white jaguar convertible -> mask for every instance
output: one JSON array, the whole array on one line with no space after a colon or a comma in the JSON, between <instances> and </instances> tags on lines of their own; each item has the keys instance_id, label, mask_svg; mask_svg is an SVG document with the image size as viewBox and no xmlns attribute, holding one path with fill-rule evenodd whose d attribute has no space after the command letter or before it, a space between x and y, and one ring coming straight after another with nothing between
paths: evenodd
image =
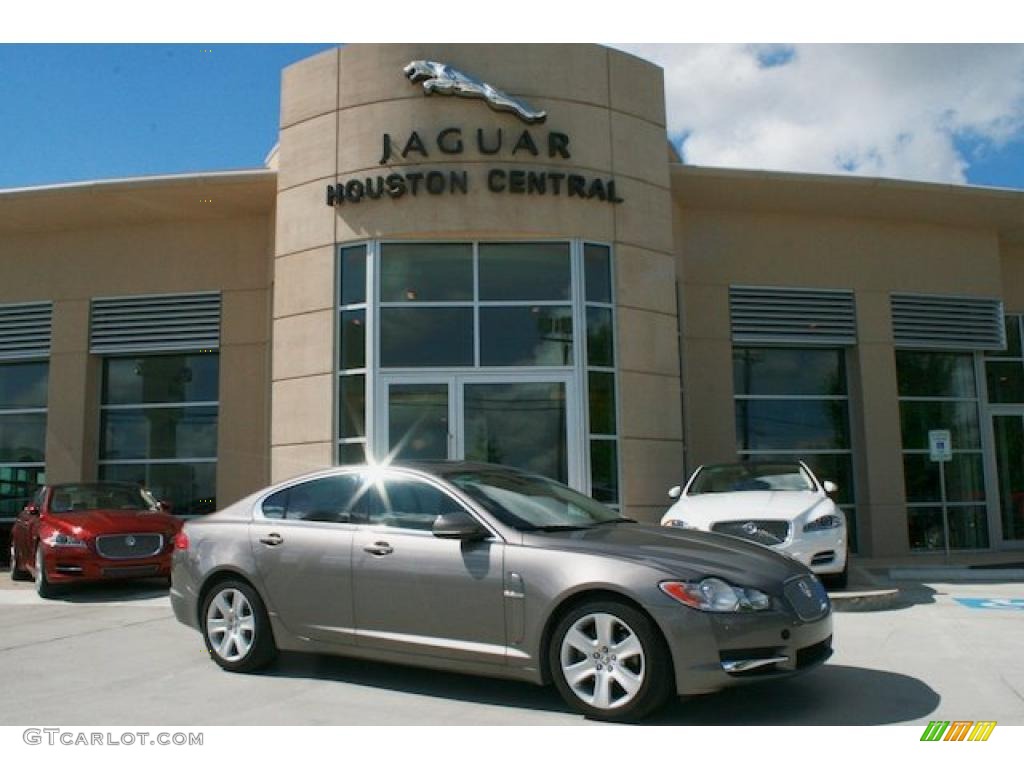
<instances>
[{"instance_id":1,"label":"white jaguar convertible","mask_svg":"<svg viewBox=\"0 0 1024 768\"><path fill-rule=\"evenodd\" d=\"M848 571L848 532L844 514L829 496L839 490L831 481L819 481L803 462L753 462L701 466L692 474L684 489L676 486L669 490L669 496L676 500L661 520L662 525L716 532L743 538L775 549L807 565L831 587L846 587Z\"/></svg>"}]
</instances>

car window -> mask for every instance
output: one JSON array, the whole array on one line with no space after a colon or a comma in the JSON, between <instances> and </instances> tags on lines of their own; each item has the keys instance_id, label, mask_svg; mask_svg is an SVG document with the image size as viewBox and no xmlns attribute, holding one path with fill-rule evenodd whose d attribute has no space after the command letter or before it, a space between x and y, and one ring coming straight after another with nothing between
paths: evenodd
<instances>
[{"instance_id":1,"label":"car window","mask_svg":"<svg viewBox=\"0 0 1024 768\"><path fill-rule=\"evenodd\" d=\"M49 511L55 513L81 512L95 510L129 510L140 511L153 509L155 502L141 488L129 485L97 483L93 484L66 484L55 486L50 501Z\"/></svg>"},{"instance_id":2,"label":"car window","mask_svg":"<svg viewBox=\"0 0 1024 768\"><path fill-rule=\"evenodd\" d=\"M453 498L436 487L422 481L405 478L386 478L373 484L369 489L367 511L370 525L374 525L416 530L431 530L436 519L440 515L464 510Z\"/></svg>"},{"instance_id":3,"label":"car window","mask_svg":"<svg viewBox=\"0 0 1024 768\"><path fill-rule=\"evenodd\" d=\"M354 520L359 502L360 476L356 474L342 475L315 479L280 490L267 497L261 506L264 517L275 519L287 519L326 522L350 522Z\"/></svg>"},{"instance_id":4,"label":"car window","mask_svg":"<svg viewBox=\"0 0 1024 768\"><path fill-rule=\"evenodd\" d=\"M806 471L798 464L742 463L744 464L715 465L707 466L701 469L687 492L689 496L706 494L751 491L815 491L815 484Z\"/></svg>"}]
</instances>

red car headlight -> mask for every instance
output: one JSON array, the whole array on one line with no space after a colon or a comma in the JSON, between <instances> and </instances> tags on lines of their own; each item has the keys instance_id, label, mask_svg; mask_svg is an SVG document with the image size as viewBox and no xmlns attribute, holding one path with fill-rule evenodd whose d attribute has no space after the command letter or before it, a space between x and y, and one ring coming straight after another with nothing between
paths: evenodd
<instances>
[{"instance_id":1,"label":"red car headlight","mask_svg":"<svg viewBox=\"0 0 1024 768\"><path fill-rule=\"evenodd\" d=\"M44 543L51 547L59 547L82 548L86 548L86 542L82 539L63 532L54 531L43 539Z\"/></svg>"}]
</instances>

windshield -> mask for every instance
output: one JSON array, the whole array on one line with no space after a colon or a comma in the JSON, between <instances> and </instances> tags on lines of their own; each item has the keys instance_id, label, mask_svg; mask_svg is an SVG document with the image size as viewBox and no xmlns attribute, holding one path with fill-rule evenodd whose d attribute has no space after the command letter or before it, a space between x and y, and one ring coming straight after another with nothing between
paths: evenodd
<instances>
[{"instance_id":1,"label":"windshield","mask_svg":"<svg viewBox=\"0 0 1024 768\"><path fill-rule=\"evenodd\" d=\"M96 510L132 510L143 511L156 509L157 503L149 492L144 489L129 485L107 484L82 484L80 485L59 485L54 488L49 508L52 513L63 513Z\"/></svg>"},{"instance_id":2,"label":"windshield","mask_svg":"<svg viewBox=\"0 0 1024 768\"><path fill-rule=\"evenodd\" d=\"M552 530L586 528L606 522L625 519L609 508L567 487L546 478L508 471L482 470L453 473L445 478L467 494L502 522L519 530Z\"/></svg>"},{"instance_id":3,"label":"windshield","mask_svg":"<svg viewBox=\"0 0 1024 768\"><path fill-rule=\"evenodd\" d=\"M690 496L703 494L751 491L815 491L816 486L812 478L799 463L745 463L707 466L700 470L687 492Z\"/></svg>"}]
</instances>

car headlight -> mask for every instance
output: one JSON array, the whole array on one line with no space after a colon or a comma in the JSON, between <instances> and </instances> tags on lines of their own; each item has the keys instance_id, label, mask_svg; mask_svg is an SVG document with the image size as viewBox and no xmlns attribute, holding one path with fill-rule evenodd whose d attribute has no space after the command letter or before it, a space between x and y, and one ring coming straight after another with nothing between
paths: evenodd
<instances>
[{"instance_id":1,"label":"car headlight","mask_svg":"<svg viewBox=\"0 0 1024 768\"><path fill-rule=\"evenodd\" d=\"M821 531L838 528L842 526L843 522L840 516L833 514L828 514L809 522L803 526L803 532L812 532Z\"/></svg>"},{"instance_id":2,"label":"car headlight","mask_svg":"<svg viewBox=\"0 0 1024 768\"><path fill-rule=\"evenodd\" d=\"M771 600L769 596L757 589L734 586L717 577L708 577L698 582L676 581L666 581L659 584L660 589L667 595L689 607L704 611L725 613L766 610L771 607Z\"/></svg>"},{"instance_id":3,"label":"car headlight","mask_svg":"<svg viewBox=\"0 0 1024 768\"><path fill-rule=\"evenodd\" d=\"M676 528L696 530L698 528L682 519L675 518L663 521L662 525L666 527L672 527Z\"/></svg>"},{"instance_id":4,"label":"car headlight","mask_svg":"<svg viewBox=\"0 0 1024 768\"><path fill-rule=\"evenodd\" d=\"M86 547L85 541L81 539L65 533L57 532L52 532L43 542L52 547L71 547L82 548Z\"/></svg>"}]
</instances>

